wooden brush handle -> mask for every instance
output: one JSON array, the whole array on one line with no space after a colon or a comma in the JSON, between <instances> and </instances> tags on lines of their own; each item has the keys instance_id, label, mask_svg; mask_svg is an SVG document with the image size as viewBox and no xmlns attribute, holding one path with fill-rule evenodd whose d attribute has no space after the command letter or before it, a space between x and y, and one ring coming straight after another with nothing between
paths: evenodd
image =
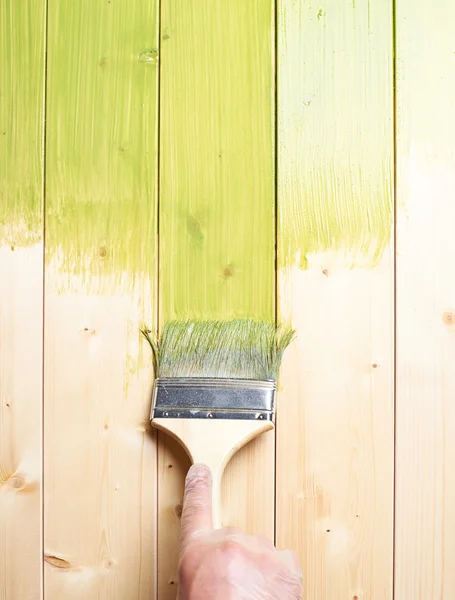
<instances>
[{"instance_id":1,"label":"wooden brush handle","mask_svg":"<svg viewBox=\"0 0 455 600\"><path fill-rule=\"evenodd\" d=\"M224 470L231 457L243 446L263 432L273 429L272 421L208 419L187 419L157 418L152 420L152 425L172 436L183 446L193 463L203 463L209 466L212 472L213 482L213 524L216 529L222 527L221 514L221 481Z\"/></svg>"}]
</instances>

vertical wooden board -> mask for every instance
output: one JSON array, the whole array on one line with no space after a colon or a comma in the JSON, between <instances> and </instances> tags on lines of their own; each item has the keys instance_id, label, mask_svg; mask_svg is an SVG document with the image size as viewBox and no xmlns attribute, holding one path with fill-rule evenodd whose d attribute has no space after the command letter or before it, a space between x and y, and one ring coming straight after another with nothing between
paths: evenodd
<instances>
[{"instance_id":1,"label":"vertical wooden board","mask_svg":"<svg viewBox=\"0 0 455 600\"><path fill-rule=\"evenodd\" d=\"M149 425L151 371L148 351L139 336L140 323L156 324L156 228L158 65L158 3L142 0L63 2L48 0L48 55L46 185L45 390L45 599L155 599L156 499L156 462L155 439Z\"/></svg>"},{"instance_id":2,"label":"vertical wooden board","mask_svg":"<svg viewBox=\"0 0 455 600\"><path fill-rule=\"evenodd\" d=\"M42 367L43 227L43 160L42 155L44 112L44 62L45 3L25 0L19 3L0 1L0 599L5 600L37 600L42 597L42 553L41 534L42 512L41 494L42 464L41 426L42 414Z\"/></svg>"},{"instance_id":3,"label":"vertical wooden board","mask_svg":"<svg viewBox=\"0 0 455 600\"><path fill-rule=\"evenodd\" d=\"M397 368L396 478L395 595L397 600L450 599L455 598L455 475L453 467L455 452L455 284L453 269L455 261L455 120L453 116L453 99L455 92L455 5L449 0L438 0L430 5L423 1L399 0L396 5L397 57Z\"/></svg>"},{"instance_id":4,"label":"vertical wooden board","mask_svg":"<svg viewBox=\"0 0 455 600\"><path fill-rule=\"evenodd\" d=\"M177 594L178 578L177 568L179 557L180 520L183 506L182 502L184 490L184 478L190 466L190 460L182 446L175 440L168 436L158 432L158 447L159 451L158 472L159 489L158 502L158 599L164 599L175 600Z\"/></svg>"},{"instance_id":5,"label":"vertical wooden board","mask_svg":"<svg viewBox=\"0 0 455 600\"><path fill-rule=\"evenodd\" d=\"M274 20L272 0L197 1L185 3L174 0L163 0L162 5L162 34L160 148L160 322L172 318L222 318L239 317L274 318L274 162L273 149L274 127ZM224 491L224 523L243 526L248 530L273 535L273 493L274 447L272 434L252 443L234 458L226 473ZM175 525L174 507L180 502L187 465L174 462L172 475L164 468L159 480L159 599L173 598L176 590L167 583L176 580L178 529ZM165 440L159 446L159 465L172 464L172 456L166 457ZM172 477L173 485L167 488L167 477Z\"/></svg>"},{"instance_id":6,"label":"vertical wooden board","mask_svg":"<svg viewBox=\"0 0 455 600\"><path fill-rule=\"evenodd\" d=\"M288 352L283 366L277 412L277 478L276 529L278 546L294 548L302 561L306 599L390 600L392 596L393 522L393 344L394 334L393 311L393 31L391 2L325 0L317 4L292 0L281 0L278 12L278 195L279 315L293 323L298 337Z\"/></svg>"}]
</instances>

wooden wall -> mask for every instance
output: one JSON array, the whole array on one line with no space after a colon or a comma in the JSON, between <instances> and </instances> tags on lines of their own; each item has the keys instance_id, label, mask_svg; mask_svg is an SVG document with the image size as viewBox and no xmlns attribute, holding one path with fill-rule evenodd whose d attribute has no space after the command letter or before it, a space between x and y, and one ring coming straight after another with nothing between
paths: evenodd
<instances>
[{"instance_id":1,"label":"wooden wall","mask_svg":"<svg viewBox=\"0 0 455 600\"><path fill-rule=\"evenodd\" d=\"M187 457L174 442L152 430L148 421L152 375L150 353L137 332L144 321L155 331L167 318L250 316L291 321L298 337L287 353L280 381L276 430L241 450L225 472L223 522L273 537L280 548L291 547L301 556L307 600L452 600L455 596L455 477L451 459L455 454L455 119L452 107L455 90L455 9L451 0L345 0L248 0L150 0L0 0L0 600L172 600L176 598L179 520Z\"/></svg>"}]
</instances>

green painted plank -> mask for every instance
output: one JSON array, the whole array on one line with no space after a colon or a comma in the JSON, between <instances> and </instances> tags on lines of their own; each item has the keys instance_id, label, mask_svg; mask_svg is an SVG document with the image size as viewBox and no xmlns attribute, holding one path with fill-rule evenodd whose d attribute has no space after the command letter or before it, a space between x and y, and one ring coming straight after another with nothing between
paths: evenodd
<instances>
[{"instance_id":1,"label":"green painted plank","mask_svg":"<svg viewBox=\"0 0 455 600\"><path fill-rule=\"evenodd\" d=\"M322 0L318 3L290 0L280 0L278 16L278 262L279 315L290 320L298 335L285 357L281 377L281 395L278 403L276 461L276 523L277 545L297 551L304 571L304 598L367 600L390 600L393 596L394 372L393 139L393 1L356 1Z\"/></svg>"},{"instance_id":2,"label":"green painted plank","mask_svg":"<svg viewBox=\"0 0 455 600\"><path fill-rule=\"evenodd\" d=\"M222 0L182 2L178 0L163 0L161 42L160 179L160 322L173 318L204 318L253 317L273 319L275 303L274 124L274 0ZM240 452L226 471L223 522L242 526L249 531L273 536L273 480L274 448L273 434L254 442ZM175 598L178 552L178 511L187 464L173 442L159 435L158 593L161 600ZM242 498L246 487L249 495L247 504Z\"/></svg>"},{"instance_id":3,"label":"green painted plank","mask_svg":"<svg viewBox=\"0 0 455 600\"><path fill-rule=\"evenodd\" d=\"M148 431L151 367L150 356L138 333L142 320L153 326L156 322L158 89L158 1L145 0L84 0L77 2L48 1L48 42L46 192L45 403L45 593L50 597L147 600L155 598L156 458L154 437Z\"/></svg>"},{"instance_id":4,"label":"green painted plank","mask_svg":"<svg viewBox=\"0 0 455 600\"><path fill-rule=\"evenodd\" d=\"M41 535L42 513L41 497L42 453L41 427L42 413L42 335L43 257L42 237L43 227L43 151L45 49L45 1L25 0L19 2L0 0L0 597L27 600L41 598L42 578L42 552Z\"/></svg>"},{"instance_id":5,"label":"green painted plank","mask_svg":"<svg viewBox=\"0 0 455 600\"><path fill-rule=\"evenodd\" d=\"M273 140L274 110L272 4L271 0L196 2L183 4L175 0L165 0L162 9L161 157L160 234L160 303L162 318L187 317L216 318L230 316L272 317L274 310L274 206Z\"/></svg>"}]
</instances>

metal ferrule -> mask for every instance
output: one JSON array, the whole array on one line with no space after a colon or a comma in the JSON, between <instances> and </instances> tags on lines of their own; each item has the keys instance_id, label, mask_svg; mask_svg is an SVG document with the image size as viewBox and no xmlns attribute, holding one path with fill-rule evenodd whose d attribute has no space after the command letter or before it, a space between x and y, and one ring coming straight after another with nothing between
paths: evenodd
<instances>
[{"instance_id":1,"label":"metal ferrule","mask_svg":"<svg viewBox=\"0 0 455 600\"><path fill-rule=\"evenodd\" d=\"M238 419L272 420L273 414L276 385L274 381L270 381L212 378L157 378L154 383L151 415L151 419L157 418Z\"/></svg>"}]
</instances>

